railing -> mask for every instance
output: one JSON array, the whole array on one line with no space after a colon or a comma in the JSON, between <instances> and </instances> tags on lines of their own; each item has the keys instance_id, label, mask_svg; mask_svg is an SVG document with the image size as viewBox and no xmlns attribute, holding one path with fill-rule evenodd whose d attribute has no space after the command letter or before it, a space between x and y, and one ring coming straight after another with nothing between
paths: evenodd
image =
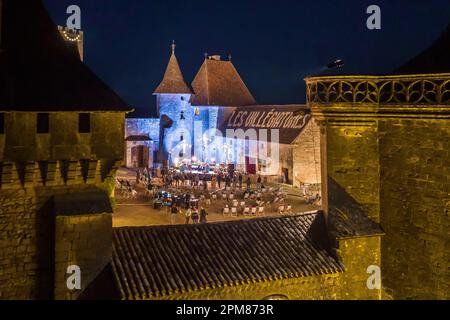
<instances>
[{"instance_id":1,"label":"railing","mask_svg":"<svg viewBox=\"0 0 450 320\"><path fill-rule=\"evenodd\" d=\"M423 74L421 75L379 76L335 76L313 77L306 79L307 87L307 98L308 104L313 103L354 103L377 104L423 104L446 105L450 104L450 74Z\"/></svg>"}]
</instances>

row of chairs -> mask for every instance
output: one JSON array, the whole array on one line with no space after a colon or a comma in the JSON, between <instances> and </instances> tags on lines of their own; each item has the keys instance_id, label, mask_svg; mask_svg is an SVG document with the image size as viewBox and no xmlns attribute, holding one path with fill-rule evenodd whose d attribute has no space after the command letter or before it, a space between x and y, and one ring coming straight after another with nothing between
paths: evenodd
<instances>
[{"instance_id":1,"label":"row of chairs","mask_svg":"<svg viewBox=\"0 0 450 320\"><path fill-rule=\"evenodd\" d=\"M259 215L263 215L265 214L264 209L264 207L253 207L251 208L247 206L243 208L242 209L242 213L244 216L248 216L255 215L253 216ZM238 207L232 207L230 208L226 207L224 208L223 209L223 216L232 216L237 217L238 215Z\"/></svg>"}]
</instances>

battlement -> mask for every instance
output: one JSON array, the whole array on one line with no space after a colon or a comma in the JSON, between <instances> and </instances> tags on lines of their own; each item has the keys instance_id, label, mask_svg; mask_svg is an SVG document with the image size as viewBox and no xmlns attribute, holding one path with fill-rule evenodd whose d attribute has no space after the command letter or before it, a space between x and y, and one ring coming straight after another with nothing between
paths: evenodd
<instances>
[{"instance_id":1,"label":"battlement","mask_svg":"<svg viewBox=\"0 0 450 320\"><path fill-rule=\"evenodd\" d=\"M116 171L122 163L121 161L99 160L81 160L77 161L45 161L21 163L4 161L0 163L0 190L37 187L42 186L58 186L67 185L94 184L103 183L105 179L113 177Z\"/></svg>"}]
</instances>

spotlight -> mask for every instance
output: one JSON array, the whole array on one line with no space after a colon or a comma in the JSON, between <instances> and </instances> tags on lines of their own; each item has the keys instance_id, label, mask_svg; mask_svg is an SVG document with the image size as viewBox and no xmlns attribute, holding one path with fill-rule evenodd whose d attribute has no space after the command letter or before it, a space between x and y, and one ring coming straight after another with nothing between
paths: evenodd
<instances>
[{"instance_id":1,"label":"spotlight","mask_svg":"<svg viewBox=\"0 0 450 320\"><path fill-rule=\"evenodd\" d=\"M344 61L340 59L338 59L328 64L327 66L329 69L338 68L343 68L344 66Z\"/></svg>"}]
</instances>

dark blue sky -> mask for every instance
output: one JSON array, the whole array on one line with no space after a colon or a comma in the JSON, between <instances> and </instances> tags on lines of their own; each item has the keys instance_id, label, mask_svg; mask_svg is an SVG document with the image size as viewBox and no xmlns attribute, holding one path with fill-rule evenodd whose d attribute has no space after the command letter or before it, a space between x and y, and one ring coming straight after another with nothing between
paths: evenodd
<instances>
[{"instance_id":1,"label":"dark blue sky","mask_svg":"<svg viewBox=\"0 0 450 320\"><path fill-rule=\"evenodd\" d=\"M177 56L187 82L191 82L204 59L204 53L221 54L224 58L231 52L236 67L258 102L264 104L304 103L305 97L305 87L303 78L336 58L342 58L346 63L345 71L349 73L385 73L391 71L430 45L450 21L450 0L340 0L288 1L242 0L238 1L154 0L44 0L53 20L59 24L65 24L67 5L78 4L82 11L82 28L85 33L85 61L95 72L140 113L149 112L155 108L155 99L152 94L162 77L170 54L169 46L173 38L177 44ZM366 28L366 8L373 3L382 8L382 30L371 31Z\"/></svg>"}]
</instances>

